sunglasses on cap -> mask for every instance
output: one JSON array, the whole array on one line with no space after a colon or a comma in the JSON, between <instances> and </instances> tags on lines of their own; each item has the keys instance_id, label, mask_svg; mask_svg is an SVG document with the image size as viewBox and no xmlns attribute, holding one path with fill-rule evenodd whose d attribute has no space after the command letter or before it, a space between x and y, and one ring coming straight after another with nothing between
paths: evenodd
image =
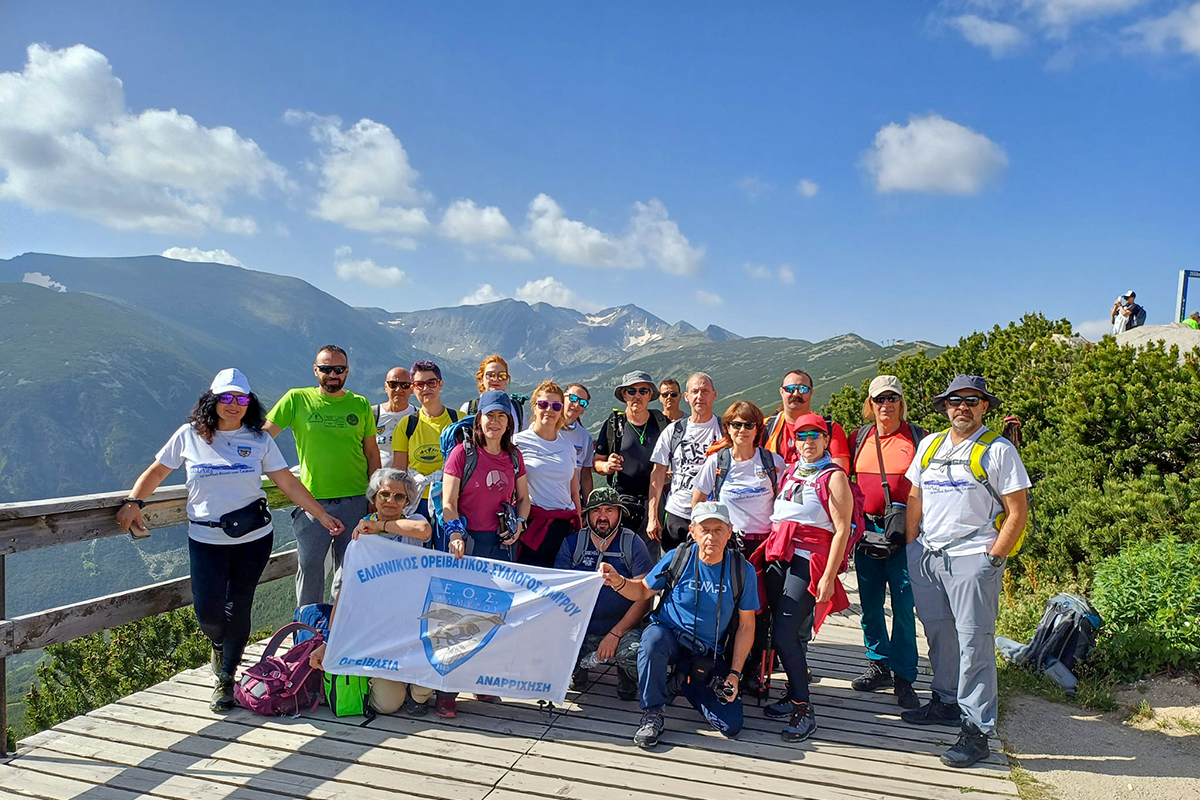
<instances>
[{"instance_id":1,"label":"sunglasses on cap","mask_svg":"<svg viewBox=\"0 0 1200 800\"><path fill-rule=\"evenodd\" d=\"M964 404L971 408L977 407L984 398L977 396L963 396L953 395L946 398L946 404L951 407L957 407Z\"/></svg>"},{"instance_id":2,"label":"sunglasses on cap","mask_svg":"<svg viewBox=\"0 0 1200 800\"><path fill-rule=\"evenodd\" d=\"M674 399L680 397L680 391L660 391L660 396L670 399Z\"/></svg>"},{"instance_id":3,"label":"sunglasses on cap","mask_svg":"<svg viewBox=\"0 0 1200 800\"><path fill-rule=\"evenodd\" d=\"M754 430L758 427L756 423L751 421L733 420L728 423L728 428L732 430Z\"/></svg>"},{"instance_id":4,"label":"sunglasses on cap","mask_svg":"<svg viewBox=\"0 0 1200 800\"><path fill-rule=\"evenodd\" d=\"M332 373L336 375L341 375L347 372L348 367L343 365L315 365L318 370L325 375Z\"/></svg>"},{"instance_id":5,"label":"sunglasses on cap","mask_svg":"<svg viewBox=\"0 0 1200 800\"><path fill-rule=\"evenodd\" d=\"M800 441L806 441L815 440L823 435L821 431L815 430L806 430L802 431L797 431L794 436L795 440Z\"/></svg>"},{"instance_id":6,"label":"sunglasses on cap","mask_svg":"<svg viewBox=\"0 0 1200 800\"><path fill-rule=\"evenodd\" d=\"M435 378L433 379L412 381L412 386L418 389L433 388L437 387L441 383L440 379Z\"/></svg>"},{"instance_id":7,"label":"sunglasses on cap","mask_svg":"<svg viewBox=\"0 0 1200 800\"><path fill-rule=\"evenodd\" d=\"M782 387L785 392L790 394L799 392L801 394L807 394L812 391L812 387L802 384L790 384Z\"/></svg>"},{"instance_id":8,"label":"sunglasses on cap","mask_svg":"<svg viewBox=\"0 0 1200 800\"><path fill-rule=\"evenodd\" d=\"M631 397L639 395L646 396L652 394L652 390L646 387L628 387L624 389L624 393L627 397Z\"/></svg>"},{"instance_id":9,"label":"sunglasses on cap","mask_svg":"<svg viewBox=\"0 0 1200 800\"><path fill-rule=\"evenodd\" d=\"M412 381L387 380L386 384L389 389L401 389L406 390L412 387Z\"/></svg>"},{"instance_id":10,"label":"sunglasses on cap","mask_svg":"<svg viewBox=\"0 0 1200 800\"><path fill-rule=\"evenodd\" d=\"M563 410L563 403L556 401L537 400L536 405L541 410L551 409L556 412Z\"/></svg>"},{"instance_id":11,"label":"sunglasses on cap","mask_svg":"<svg viewBox=\"0 0 1200 800\"><path fill-rule=\"evenodd\" d=\"M236 395L232 393L224 393L217 396L218 402L224 404L231 404L235 403L240 406L245 407L250 404L251 398L247 395Z\"/></svg>"},{"instance_id":12,"label":"sunglasses on cap","mask_svg":"<svg viewBox=\"0 0 1200 800\"><path fill-rule=\"evenodd\" d=\"M891 393L885 393L871 399L877 404L892 403L898 402L902 397L898 394L893 392Z\"/></svg>"},{"instance_id":13,"label":"sunglasses on cap","mask_svg":"<svg viewBox=\"0 0 1200 800\"><path fill-rule=\"evenodd\" d=\"M572 402L578 404L582 408L586 409L589 404L589 400L576 394L568 394L567 399Z\"/></svg>"}]
</instances>

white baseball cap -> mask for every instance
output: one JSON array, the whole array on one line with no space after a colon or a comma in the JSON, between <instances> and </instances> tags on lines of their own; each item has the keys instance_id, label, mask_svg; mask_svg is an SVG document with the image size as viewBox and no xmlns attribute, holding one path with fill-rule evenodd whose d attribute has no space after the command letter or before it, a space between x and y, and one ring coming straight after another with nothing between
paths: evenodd
<instances>
[{"instance_id":1,"label":"white baseball cap","mask_svg":"<svg viewBox=\"0 0 1200 800\"><path fill-rule=\"evenodd\" d=\"M231 392L236 392L248 395L252 393L247 377L237 368L229 368L221 371L216 375L210 387L210 391L214 394L221 394Z\"/></svg>"},{"instance_id":2,"label":"white baseball cap","mask_svg":"<svg viewBox=\"0 0 1200 800\"><path fill-rule=\"evenodd\" d=\"M879 375L870 382L868 393L870 398L874 398L890 391L895 393L903 397L903 389L898 377L891 375Z\"/></svg>"},{"instance_id":3,"label":"white baseball cap","mask_svg":"<svg viewBox=\"0 0 1200 800\"><path fill-rule=\"evenodd\" d=\"M727 524L731 524L728 508L723 504L716 501L704 501L697 504L692 511L691 522L698 523L711 519L718 519Z\"/></svg>"}]
</instances>

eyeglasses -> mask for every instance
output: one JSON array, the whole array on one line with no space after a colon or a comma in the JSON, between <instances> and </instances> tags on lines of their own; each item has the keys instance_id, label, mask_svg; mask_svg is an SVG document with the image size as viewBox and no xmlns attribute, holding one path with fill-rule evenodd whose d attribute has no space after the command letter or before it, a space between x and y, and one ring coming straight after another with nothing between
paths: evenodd
<instances>
[{"instance_id":1,"label":"eyeglasses","mask_svg":"<svg viewBox=\"0 0 1200 800\"><path fill-rule=\"evenodd\" d=\"M586 409L589 404L589 400L576 394L568 394L567 399L572 402L578 404L581 408Z\"/></svg>"},{"instance_id":2,"label":"eyeglasses","mask_svg":"<svg viewBox=\"0 0 1200 800\"><path fill-rule=\"evenodd\" d=\"M873 398L873 402L877 404L894 403L898 402L902 397L896 393L886 393Z\"/></svg>"},{"instance_id":3,"label":"eyeglasses","mask_svg":"<svg viewBox=\"0 0 1200 800\"><path fill-rule=\"evenodd\" d=\"M728 423L728 427L732 430L755 430L757 427L757 423L751 421L733 420Z\"/></svg>"},{"instance_id":4,"label":"eyeglasses","mask_svg":"<svg viewBox=\"0 0 1200 800\"><path fill-rule=\"evenodd\" d=\"M217 397L219 403L226 404L232 404L236 402L240 406L245 407L249 405L251 400L250 396L246 395L236 395L232 393L223 393Z\"/></svg>"},{"instance_id":5,"label":"eyeglasses","mask_svg":"<svg viewBox=\"0 0 1200 800\"><path fill-rule=\"evenodd\" d=\"M812 430L806 431L797 431L793 437L798 441L810 441L818 439L822 434L820 431Z\"/></svg>"},{"instance_id":6,"label":"eyeglasses","mask_svg":"<svg viewBox=\"0 0 1200 800\"><path fill-rule=\"evenodd\" d=\"M561 402L553 401L540 400L536 402L537 407L542 410L551 409L556 412L563 410L563 405Z\"/></svg>"},{"instance_id":7,"label":"eyeglasses","mask_svg":"<svg viewBox=\"0 0 1200 800\"><path fill-rule=\"evenodd\" d=\"M407 495L402 492L395 492L379 491L376 495L377 498L385 502L389 502L394 501L400 503L407 503Z\"/></svg>"},{"instance_id":8,"label":"eyeglasses","mask_svg":"<svg viewBox=\"0 0 1200 800\"><path fill-rule=\"evenodd\" d=\"M417 389L435 388L441 383L441 379L434 378L434 379L412 381L412 386Z\"/></svg>"},{"instance_id":9,"label":"eyeglasses","mask_svg":"<svg viewBox=\"0 0 1200 800\"><path fill-rule=\"evenodd\" d=\"M632 397L638 395L647 396L652 394L652 390L646 387L628 387L623 390L627 397Z\"/></svg>"},{"instance_id":10,"label":"eyeglasses","mask_svg":"<svg viewBox=\"0 0 1200 800\"><path fill-rule=\"evenodd\" d=\"M392 381L390 380L385 382L389 389L399 389L406 390L412 387L412 381Z\"/></svg>"},{"instance_id":11,"label":"eyeglasses","mask_svg":"<svg viewBox=\"0 0 1200 800\"><path fill-rule=\"evenodd\" d=\"M316 365L316 367L322 374L327 375L331 373L337 375L341 375L348 371L348 366L340 365L331 366L329 365Z\"/></svg>"},{"instance_id":12,"label":"eyeglasses","mask_svg":"<svg viewBox=\"0 0 1200 800\"><path fill-rule=\"evenodd\" d=\"M782 387L783 391L789 394L795 393L806 394L810 393L813 390L811 386L800 384L790 384Z\"/></svg>"},{"instance_id":13,"label":"eyeglasses","mask_svg":"<svg viewBox=\"0 0 1200 800\"><path fill-rule=\"evenodd\" d=\"M507 381L510 377L509 372L487 372L483 375L485 379Z\"/></svg>"},{"instance_id":14,"label":"eyeglasses","mask_svg":"<svg viewBox=\"0 0 1200 800\"><path fill-rule=\"evenodd\" d=\"M674 399L680 397L680 392L676 391L662 391L659 396L670 399Z\"/></svg>"},{"instance_id":15,"label":"eyeglasses","mask_svg":"<svg viewBox=\"0 0 1200 800\"><path fill-rule=\"evenodd\" d=\"M946 404L951 407L957 407L965 403L968 407L973 408L977 407L983 398L976 396L969 396L965 397L956 395L953 395L946 398Z\"/></svg>"}]
</instances>

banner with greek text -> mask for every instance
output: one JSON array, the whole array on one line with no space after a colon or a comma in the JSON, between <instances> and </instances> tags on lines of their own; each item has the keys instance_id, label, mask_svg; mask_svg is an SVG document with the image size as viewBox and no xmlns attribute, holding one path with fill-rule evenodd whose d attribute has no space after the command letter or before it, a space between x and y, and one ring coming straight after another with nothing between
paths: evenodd
<instances>
[{"instance_id":1,"label":"banner with greek text","mask_svg":"<svg viewBox=\"0 0 1200 800\"><path fill-rule=\"evenodd\" d=\"M603 582L597 572L555 570L467 556L458 560L447 554L411 546L376 535L364 535L349 544L344 560L342 585L323 662L328 672L402 681L437 690L563 702L589 620Z\"/></svg>"}]
</instances>

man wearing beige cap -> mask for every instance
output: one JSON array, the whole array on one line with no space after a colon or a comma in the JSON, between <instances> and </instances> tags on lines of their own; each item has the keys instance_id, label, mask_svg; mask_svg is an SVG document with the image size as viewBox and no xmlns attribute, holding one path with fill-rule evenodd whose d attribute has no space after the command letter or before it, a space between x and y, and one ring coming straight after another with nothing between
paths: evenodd
<instances>
[{"instance_id":1,"label":"man wearing beige cap","mask_svg":"<svg viewBox=\"0 0 1200 800\"><path fill-rule=\"evenodd\" d=\"M866 423L850 436L851 473L865 496L864 508L868 533L856 551L855 563L862 606L862 625L868 663L866 671L851 683L857 691L894 690L899 706L916 709L920 704L912 688L917 676L917 653L914 603L905 554L906 504L912 488L905 474L926 431L906 421L907 412L903 388L897 376L881 375L872 380L861 412ZM884 612L885 596L891 594L892 622L890 637Z\"/></svg>"}]
</instances>

